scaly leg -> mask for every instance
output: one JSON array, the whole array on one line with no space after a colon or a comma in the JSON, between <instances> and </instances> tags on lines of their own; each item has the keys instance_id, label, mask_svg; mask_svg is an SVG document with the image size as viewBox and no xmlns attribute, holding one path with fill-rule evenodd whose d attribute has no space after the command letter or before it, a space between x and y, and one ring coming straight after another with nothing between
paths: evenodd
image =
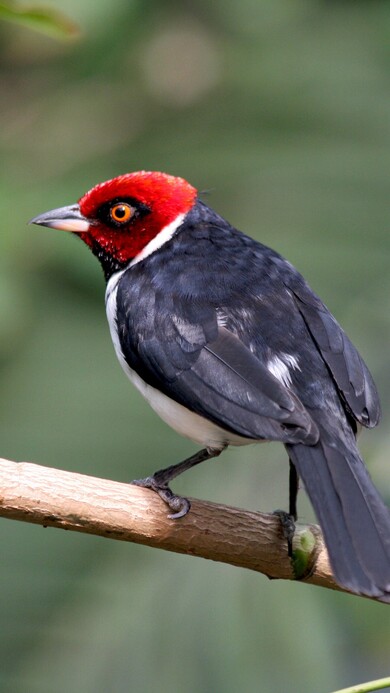
<instances>
[{"instance_id":1,"label":"scaly leg","mask_svg":"<svg viewBox=\"0 0 390 693\"><path fill-rule=\"evenodd\" d=\"M289 512L287 512L280 510L273 511L279 518L281 523L283 535L287 542L288 552L288 556L292 558L293 552L292 544L295 531L295 522L297 519L297 498L299 486L299 478L294 464L290 459L289 464Z\"/></svg>"},{"instance_id":2,"label":"scaly leg","mask_svg":"<svg viewBox=\"0 0 390 693\"><path fill-rule=\"evenodd\" d=\"M299 477L294 464L289 459L289 513L296 522L297 518L297 499L299 487Z\"/></svg>"},{"instance_id":3,"label":"scaly leg","mask_svg":"<svg viewBox=\"0 0 390 693\"><path fill-rule=\"evenodd\" d=\"M198 464L206 460L211 459L219 455L227 446L226 444L222 449L206 448L199 451L192 456L179 463L157 471L151 476L145 478L132 481L132 484L153 490L157 493L160 497L169 507L174 513L167 515L171 519L177 519L186 515L190 508L190 501L186 498L174 494L169 487L169 483L178 476Z\"/></svg>"}]
</instances>

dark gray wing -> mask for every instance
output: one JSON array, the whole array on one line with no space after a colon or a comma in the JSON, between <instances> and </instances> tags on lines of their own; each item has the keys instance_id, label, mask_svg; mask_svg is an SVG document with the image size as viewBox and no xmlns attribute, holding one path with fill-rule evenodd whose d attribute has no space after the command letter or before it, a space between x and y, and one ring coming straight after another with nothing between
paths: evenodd
<instances>
[{"instance_id":1,"label":"dark gray wing","mask_svg":"<svg viewBox=\"0 0 390 693\"><path fill-rule=\"evenodd\" d=\"M335 319L320 300L309 288L303 280L288 286L293 293L297 307L306 323L308 329L332 375L342 398L351 414L358 422L367 427L374 427L379 421L381 412L379 399L375 385L368 369L358 352Z\"/></svg>"},{"instance_id":2,"label":"dark gray wing","mask_svg":"<svg viewBox=\"0 0 390 693\"><path fill-rule=\"evenodd\" d=\"M143 378L146 370L149 381L178 402L222 427L239 435L254 439L277 440L285 442L300 442L315 443L318 437L317 427L296 395L281 384L238 338L224 327L219 328L214 339L203 344L194 344L195 334L199 342L200 326L187 325L187 340L184 336L186 324L182 321L180 339L175 340L157 339L156 335L139 343L138 350L143 366Z\"/></svg>"}]
</instances>

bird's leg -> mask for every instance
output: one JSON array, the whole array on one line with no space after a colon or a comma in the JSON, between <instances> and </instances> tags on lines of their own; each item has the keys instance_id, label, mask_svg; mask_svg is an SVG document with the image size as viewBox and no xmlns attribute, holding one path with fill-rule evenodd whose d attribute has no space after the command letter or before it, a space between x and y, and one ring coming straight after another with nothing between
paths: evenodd
<instances>
[{"instance_id":1,"label":"bird's leg","mask_svg":"<svg viewBox=\"0 0 390 693\"><path fill-rule=\"evenodd\" d=\"M295 466L291 460L289 460L289 513L295 522L298 518L297 511L297 499L299 487L299 477Z\"/></svg>"},{"instance_id":2,"label":"bird's leg","mask_svg":"<svg viewBox=\"0 0 390 693\"><path fill-rule=\"evenodd\" d=\"M289 459L289 511L288 513L282 510L277 510L273 513L279 517L281 523L283 535L287 541L288 551L288 556L291 558L293 554L293 549L292 544L295 531L295 522L297 519L297 499L299 484L299 478L294 464Z\"/></svg>"},{"instance_id":3,"label":"bird's leg","mask_svg":"<svg viewBox=\"0 0 390 693\"><path fill-rule=\"evenodd\" d=\"M190 508L190 501L186 498L174 494L169 487L169 483L176 477L200 463L206 460L211 459L219 455L227 446L225 445L221 448L206 448L199 451L190 457L181 462L163 469L159 470L152 475L143 479L134 480L132 484L153 490L158 493L161 498L169 507L174 512L167 516L171 519L177 519L187 514Z\"/></svg>"}]
</instances>

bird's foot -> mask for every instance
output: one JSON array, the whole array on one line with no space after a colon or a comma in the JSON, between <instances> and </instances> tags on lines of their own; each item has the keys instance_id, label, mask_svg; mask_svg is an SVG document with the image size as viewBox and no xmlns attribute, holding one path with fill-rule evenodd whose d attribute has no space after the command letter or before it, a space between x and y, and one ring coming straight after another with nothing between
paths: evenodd
<instances>
[{"instance_id":1,"label":"bird's foot","mask_svg":"<svg viewBox=\"0 0 390 693\"><path fill-rule=\"evenodd\" d=\"M291 558L293 555L293 539L295 532L295 521L293 516L285 511L281 510L276 510L272 513L277 516L278 516L280 521L283 535L287 542L288 552L288 556Z\"/></svg>"},{"instance_id":2,"label":"bird's foot","mask_svg":"<svg viewBox=\"0 0 390 693\"><path fill-rule=\"evenodd\" d=\"M160 497L168 506L173 512L167 516L170 519L178 519L185 516L189 512L191 505L189 499L174 494L167 484L159 482L155 475L140 479L134 480L130 483L144 488L148 488L156 492Z\"/></svg>"}]
</instances>

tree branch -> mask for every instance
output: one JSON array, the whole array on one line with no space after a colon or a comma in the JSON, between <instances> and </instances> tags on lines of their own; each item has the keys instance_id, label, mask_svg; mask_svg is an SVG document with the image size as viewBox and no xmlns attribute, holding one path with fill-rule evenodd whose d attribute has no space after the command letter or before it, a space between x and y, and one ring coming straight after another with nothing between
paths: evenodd
<instances>
[{"instance_id":1,"label":"tree branch","mask_svg":"<svg viewBox=\"0 0 390 693\"><path fill-rule=\"evenodd\" d=\"M260 572L273 579L300 579L312 584L343 591L334 581L320 530L316 525L297 525L293 544L295 558L289 560L279 518L275 515L247 511L223 505L191 499L191 512L180 520L168 520L166 505L152 491L135 486L45 467L25 462L18 463L0 458L0 515L7 518L97 535L205 558L226 563Z\"/></svg>"}]
</instances>

